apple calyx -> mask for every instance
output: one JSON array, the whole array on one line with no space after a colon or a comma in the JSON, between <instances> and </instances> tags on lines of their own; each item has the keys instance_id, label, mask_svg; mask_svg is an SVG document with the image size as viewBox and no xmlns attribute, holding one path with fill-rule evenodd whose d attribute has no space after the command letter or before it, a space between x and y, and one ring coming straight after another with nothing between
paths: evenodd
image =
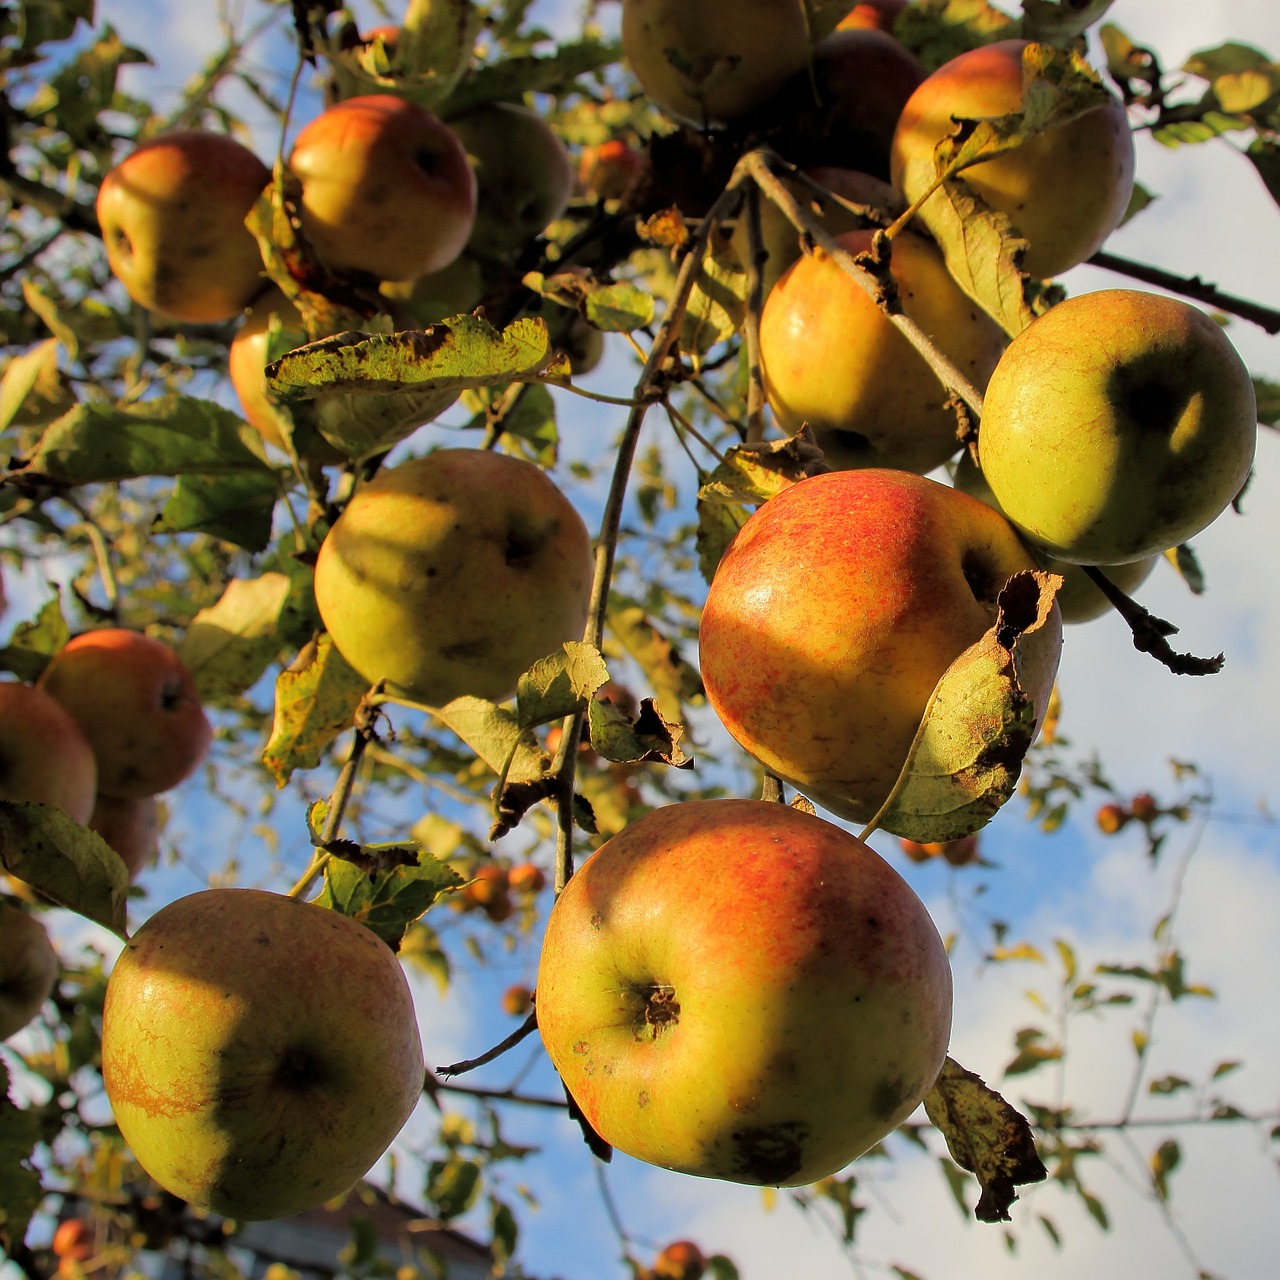
<instances>
[{"instance_id":1,"label":"apple calyx","mask_svg":"<svg viewBox=\"0 0 1280 1280\"><path fill-rule=\"evenodd\" d=\"M635 1036L638 1041L656 1041L662 1034L676 1025L680 1019L680 1005L673 986L669 984L654 983L648 986L632 987L633 994L639 997L642 1003L635 1029Z\"/></svg>"}]
</instances>

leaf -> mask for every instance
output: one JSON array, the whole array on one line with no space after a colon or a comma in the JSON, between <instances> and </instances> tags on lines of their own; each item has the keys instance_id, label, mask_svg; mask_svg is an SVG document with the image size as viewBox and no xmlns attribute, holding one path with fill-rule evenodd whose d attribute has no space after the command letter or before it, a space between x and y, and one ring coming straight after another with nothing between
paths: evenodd
<instances>
[{"instance_id":1,"label":"leaf","mask_svg":"<svg viewBox=\"0 0 1280 1280\"><path fill-rule=\"evenodd\" d=\"M1152 1182L1157 1195L1163 1201L1168 1201L1168 1176L1181 1164L1181 1150L1177 1141L1170 1139L1162 1142L1151 1155Z\"/></svg>"},{"instance_id":2,"label":"leaf","mask_svg":"<svg viewBox=\"0 0 1280 1280\"><path fill-rule=\"evenodd\" d=\"M1021 671L1028 657L1037 664L1057 663L1048 650L1061 644L1061 630L1052 625L1054 596L1062 581L1059 575L1025 570L1012 576L997 597L997 620L983 638L964 651L945 672L933 692L903 770L876 824L887 832L923 843L956 839L982 828L1014 792L1024 757L1035 735L1036 711L1022 684Z\"/></svg>"},{"instance_id":3,"label":"leaf","mask_svg":"<svg viewBox=\"0 0 1280 1280\"><path fill-rule=\"evenodd\" d=\"M1173 1074L1153 1081L1148 1084L1148 1092L1154 1095L1170 1095L1191 1087L1191 1081Z\"/></svg>"},{"instance_id":4,"label":"leaf","mask_svg":"<svg viewBox=\"0 0 1280 1280\"><path fill-rule=\"evenodd\" d=\"M643 698L638 715L634 721L609 703L593 700L588 706L588 721L591 745L605 759L620 763L651 761L661 762L677 768L691 768L694 760L684 752L679 743L684 734L683 726L669 722L661 714L653 698Z\"/></svg>"},{"instance_id":5,"label":"leaf","mask_svg":"<svg viewBox=\"0 0 1280 1280\"><path fill-rule=\"evenodd\" d=\"M40 1174L32 1161L34 1150L41 1138L40 1120L35 1112L18 1108L9 1094L9 1075L4 1059L0 1055L0 1254L12 1256L16 1246L23 1241L29 1224L43 1197Z\"/></svg>"},{"instance_id":6,"label":"leaf","mask_svg":"<svg viewBox=\"0 0 1280 1280\"><path fill-rule=\"evenodd\" d=\"M80 404L49 426L25 464L25 471L69 484L104 483L149 476L272 474L256 432L236 414L210 401L174 394L124 407L95 404Z\"/></svg>"},{"instance_id":7,"label":"leaf","mask_svg":"<svg viewBox=\"0 0 1280 1280\"><path fill-rule=\"evenodd\" d=\"M1216 1080L1239 1069L1243 1064L1237 1060L1224 1060L1216 1065L1211 1075L1211 1079Z\"/></svg>"},{"instance_id":8,"label":"leaf","mask_svg":"<svg viewBox=\"0 0 1280 1280\"><path fill-rule=\"evenodd\" d=\"M1245 153L1247 157L1254 166L1266 189L1275 203L1280 204L1280 144L1268 138L1257 137L1250 142ZM1274 425L1274 416L1261 419Z\"/></svg>"},{"instance_id":9,"label":"leaf","mask_svg":"<svg viewBox=\"0 0 1280 1280\"><path fill-rule=\"evenodd\" d=\"M275 476L254 473L225 476L179 476L174 492L151 527L155 533L203 532L251 552L263 551L270 543L276 502L280 494Z\"/></svg>"},{"instance_id":10,"label":"leaf","mask_svg":"<svg viewBox=\"0 0 1280 1280\"><path fill-rule=\"evenodd\" d=\"M278 788L285 786L295 769L316 768L326 748L340 732L353 724L357 706L368 690L368 681L352 669L325 634L303 647L295 661L276 678L273 724L270 737L261 761L276 780Z\"/></svg>"},{"instance_id":11,"label":"leaf","mask_svg":"<svg viewBox=\"0 0 1280 1280\"><path fill-rule=\"evenodd\" d=\"M468 745L488 767L500 776L506 769L506 781L514 783L534 780L542 777L549 758L532 733L521 725L511 711L476 697L464 696L432 711L434 716Z\"/></svg>"},{"instance_id":12,"label":"leaf","mask_svg":"<svg viewBox=\"0 0 1280 1280\"><path fill-rule=\"evenodd\" d=\"M434 1205L441 1219L447 1221L462 1214L474 1203L481 1184L481 1172L479 1166L472 1161L454 1158L448 1161L432 1161L428 1169L426 1184L426 1195Z\"/></svg>"},{"instance_id":13,"label":"leaf","mask_svg":"<svg viewBox=\"0 0 1280 1280\"><path fill-rule=\"evenodd\" d=\"M77 824L59 807L35 803L0 801L0 867L51 901L100 924L123 938L127 937L126 925L129 873L120 857L99 834Z\"/></svg>"},{"instance_id":14,"label":"leaf","mask_svg":"<svg viewBox=\"0 0 1280 1280\"><path fill-rule=\"evenodd\" d=\"M1063 1050L1057 1046L1026 1045L1018 1053L1004 1068L1005 1077L1025 1074L1048 1062L1060 1060L1063 1056Z\"/></svg>"},{"instance_id":15,"label":"leaf","mask_svg":"<svg viewBox=\"0 0 1280 1280\"><path fill-rule=\"evenodd\" d=\"M533 291L564 306L577 310L595 327L604 332L630 332L647 327L654 320L655 304L652 295L627 282L603 281L589 274L575 271L548 275L536 272L526 273L523 283Z\"/></svg>"},{"instance_id":16,"label":"leaf","mask_svg":"<svg viewBox=\"0 0 1280 1280\"><path fill-rule=\"evenodd\" d=\"M279 618L291 591L290 579L282 573L268 572L255 579L233 579L216 604L199 611L189 624L177 653L195 680L203 701L210 701L241 695L253 686L283 647L278 631Z\"/></svg>"},{"instance_id":17,"label":"leaf","mask_svg":"<svg viewBox=\"0 0 1280 1280\"><path fill-rule=\"evenodd\" d=\"M737 333L745 322L748 281L746 270L731 243L731 235L723 226L717 226L712 232L689 294L677 341L681 352L697 357L703 356L716 345Z\"/></svg>"},{"instance_id":18,"label":"leaf","mask_svg":"<svg viewBox=\"0 0 1280 1280\"><path fill-rule=\"evenodd\" d=\"M29 397L41 387L58 389L58 359L61 343L58 338L49 338L23 353L9 360L0 379L0 431L7 429L13 422Z\"/></svg>"},{"instance_id":19,"label":"leaf","mask_svg":"<svg viewBox=\"0 0 1280 1280\"><path fill-rule=\"evenodd\" d=\"M472 68L438 113L448 119L494 101L520 99L528 93L560 93L568 89L577 78L616 64L622 56L621 45L592 39L562 43L551 56L529 55L508 57L487 65Z\"/></svg>"},{"instance_id":20,"label":"leaf","mask_svg":"<svg viewBox=\"0 0 1280 1280\"><path fill-rule=\"evenodd\" d=\"M810 428L806 425L793 436L783 440L733 446L726 451L722 460L700 485L697 496L700 502L741 506L760 505L798 481L829 470Z\"/></svg>"},{"instance_id":21,"label":"leaf","mask_svg":"<svg viewBox=\"0 0 1280 1280\"><path fill-rule=\"evenodd\" d=\"M34 621L20 623L14 628L7 646L0 651L0 666L27 681L35 681L52 656L65 645L70 637L70 628L62 612L60 590L55 586L55 596L41 606Z\"/></svg>"},{"instance_id":22,"label":"leaf","mask_svg":"<svg viewBox=\"0 0 1280 1280\"><path fill-rule=\"evenodd\" d=\"M516 719L521 730L563 719L586 706L592 695L608 681L609 675L603 658L593 646L580 642L565 642L561 650L539 661L519 678L516 696Z\"/></svg>"},{"instance_id":23,"label":"leaf","mask_svg":"<svg viewBox=\"0 0 1280 1280\"><path fill-rule=\"evenodd\" d=\"M322 891L316 900L318 904L357 920L377 934L394 950L398 949L407 929L431 907L442 892L459 886L465 881L454 870L414 844L408 851L412 860L410 865L397 865L368 874L354 862L342 857L331 858L326 866ZM379 846L362 847L377 861ZM406 848L402 842L392 847L399 851Z\"/></svg>"},{"instance_id":24,"label":"leaf","mask_svg":"<svg viewBox=\"0 0 1280 1280\"><path fill-rule=\"evenodd\" d=\"M1026 1119L983 1081L948 1057L934 1086L923 1102L930 1121L943 1133L953 1161L977 1177L982 1193L973 1214L982 1222L1010 1221L1008 1210L1017 1196L1014 1188L1044 1180L1048 1173L1036 1151L1031 1128Z\"/></svg>"},{"instance_id":25,"label":"leaf","mask_svg":"<svg viewBox=\"0 0 1280 1280\"><path fill-rule=\"evenodd\" d=\"M655 694L657 705L668 719L680 719L686 702L701 701L705 697L699 670L683 658L677 647L653 622L642 608L635 606L613 608L608 615L609 630L621 648L639 665Z\"/></svg>"},{"instance_id":26,"label":"leaf","mask_svg":"<svg viewBox=\"0 0 1280 1280\"><path fill-rule=\"evenodd\" d=\"M1065 44L1081 35L1109 10L1115 0L1023 0L1023 36L1028 39L1056 44Z\"/></svg>"}]
</instances>

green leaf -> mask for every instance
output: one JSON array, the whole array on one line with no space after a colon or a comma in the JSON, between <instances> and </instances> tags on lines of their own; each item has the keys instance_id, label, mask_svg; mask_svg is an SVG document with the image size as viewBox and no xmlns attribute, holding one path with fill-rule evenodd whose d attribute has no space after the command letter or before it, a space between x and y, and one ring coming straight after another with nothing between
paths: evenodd
<instances>
[{"instance_id":1,"label":"green leaf","mask_svg":"<svg viewBox=\"0 0 1280 1280\"><path fill-rule=\"evenodd\" d=\"M577 78L617 63L622 56L621 45L590 39L560 45L554 54L548 56L530 55L510 57L471 70L448 100L439 108L439 114L448 119L492 102L518 100L528 93L553 93L566 91Z\"/></svg>"},{"instance_id":2,"label":"green leaf","mask_svg":"<svg viewBox=\"0 0 1280 1280\"><path fill-rule=\"evenodd\" d=\"M278 629L279 619L293 585L283 573L267 572L255 579L232 579L216 604L199 611L188 626L177 653L195 680L203 701L213 701L240 695L252 687L281 650L282 644Z\"/></svg>"},{"instance_id":3,"label":"green leaf","mask_svg":"<svg viewBox=\"0 0 1280 1280\"><path fill-rule=\"evenodd\" d=\"M481 1179L481 1168L473 1161L456 1158L446 1161L433 1161L428 1168L426 1187L426 1196L435 1207L441 1219L447 1221L464 1213L474 1202L480 1189Z\"/></svg>"},{"instance_id":4,"label":"green leaf","mask_svg":"<svg viewBox=\"0 0 1280 1280\"><path fill-rule=\"evenodd\" d=\"M588 705L588 722L591 745L605 759L620 763L652 761L665 763L677 768L691 768L694 762L679 744L684 734L683 726L669 722L662 716L653 698L643 698L635 721L609 703L593 701Z\"/></svg>"},{"instance_id":5,"label":"green leaf","mask_svg":"<svg viewBox=\"0 0 1280 1280\"><path fill-rule=\"evenodd\" d=\"M609 628L618 645L639 665L655 694L657 705L665 717L674 721L682 718L685 704L701 700L705 697L699 670L683 657L677 647L652 620L643 609L635 606L613 608L608 615Z\"/></svg>"},{"instance_id":6,"label":"green leaf","mask_svg":"<svg viewBox=\"0 0 1280 1280\"><path fill-rule=\"evenodd\" d=\"M1191 1081L1175 1075L1169 1075L1162 1078L1151 1081L1148 1086L1148 1092L1154 1095L1170 1095L1191 1087Z\"/></svg>"},{"instance_id":7,"label":"green leaf","mask_svg":"<svg viewBox=\"0 0 1280 1280\"><path fill-rule=\"evenodd\" d=\"M282 788L296 769L316 768L323 754L335 737L353 724L355 711L370 686L344 659L325 634L306 645L290 667L280 673L276 681L274 715L270 738L261 761Z\"/></svg>"},{"instance_id":8,"label":"green leaf","mask_svg":"<svg viewBox=\"0 0 1280 1280\"><path fill-rule=\"evenodd\" d=\"M679 350L696 358L703 356L719 343L731 337L741 329L745 319L748 282L747 273L731 242L731 234L723 227L717 227L709 237L707 247L690 291L678 338Z\"/></svg>"},{"instance_id":9,"label":"green leaf","mask_svg":"<svg viewBox=\"0 0 1280 1280\"><path fill-rule=\"evenodd\" d=\"M9 1075L4 1059L0 1055L0 1253L11 1256L15 1246L23 1241L29 1224L43 1197L40 1174L30 1159L41 1137L39 1117L31 1111L19 1109L9 1094Z\"/></svg>"},{"instance_id":10,"label":"green leaf","mask_svg":"<svg viewBox=\"0 0 1280 1280\"><path fill-rule=\"evenodd\" d=\"M1103 1231L1109 1230L1109 1220L1105 1207L1099 1199L1091 1193L1080 1186L1079 1193L1086 1209Z\"/></svg>"},{"instance_id":11,"label":"green leaf","mask_svg":"<svg viewBox=\"0 0 1280 1280\"><path fill-rule=\"evenodd\" d=\"M1021 672L1028 651L1044 659L1043 645L1060 642L1060 633L1049 630L1054 596L1062 580L1058 575L1026 571L1011 576L998 597L998 620L988 632L950 665L934 690L901 775L876 824L886 831L923 843L956 839L982 828L1014 792L1024 757L1034 737L1037 713L1023 687Z\"/></svg>"},{"instance_id":12,"label":"green leaf","mask_svg":"<svg viewBox=\"0 0 1280 1280\"><path fill-rule=\"evenodd\" d=\"M953 1161L977 1177L982 1192L974 1213L983 1222L1009 1221L1008 1208L1017 1197L1015 1187L1044 1180L1048 1174L1037 1153L1031 1129L1025 1118L978 1077L947 1057L938 1079L923 1103L930 1121L944 1134Z\"/></svg>"},{"instance_id":13,"label":"green leaf","mask_svg":"<svg viewBox=\"0 0 1280 1280\"><path fill-rule=\"evenodd\" d=\"M120 857L98 834L78 825L59 807L34 803L0 801L0 867L50 900L104 926L122 938L127 936L126 925L129 873Z\"/></svg>"},{"instance_id":14,"label":"green leaf","mask_svg":"<svg viewBox=\"0 0 1280 1280\"><path fill-rule=\"evenodd\" d=\"M518 1239L518 1223L510 1205L495 1198L490 1200L490 1232L491 1236L490 1251L494 1258L495 1270L501 1271L502 1266L514 1256Z\"/></svg>"},{"instance_id":15,"label":"green leaf","mask_svg":"<svg viewBox=\"0 0 1280 1280\"><path fill-rule=\"evenodd\" d=\"M275 506L280 493L275 476L252 473L225 476L180 475L174 491L153 526L153 531L159 533L203 532L252 552L262 551L270 544Z\"/></svg>"},{"instance_id":16,"label":"green leaf","mask_svg":"<svg viewBox=\"0 0 1280 1280\"><path fill-rule=\"evenodd\" d=\"M0 653L0 666L27 681L35 681L52 656L65 645L70 637L70 628L62 612L60 590L54 586L54 597L41 606L34 621L20 623L14 628L8 644Z\"/></svg>"},{"instance_id":17,"label":"green leaf","mask_svg":"<svg viewBox=\"0 0 1280 1280\"><path fill-rule=\"evenodd\" d=\"M1246 155L1257 171L1273 201L1280 205L1280 144L1270 139L1258 137L1252 140L1246 150ZM1280 410L1259 419L1274 426L1280 414ZM1274 396L1269 402L1274 405ZM1261 404L1259 412L1263 412Z\"/></svg>"},{"instance_id":18,"label":"green leaf","mask_svg":"<svg viewBox=\"0 0 1280 1280\"><path fill-rule=\"evenodd\" d=\"M407 929L431 907L442 892L460 886L464 881L455 871L416 846L409 848L402 843L388 847L413 859L412 865L394 865L370 874L344 856L333 857L326 865L323 888L316 902L363 923L391 946L393 950L398 949ZM379 861L381 846L366 846L361 849L374 862Z\"/></svg>"},{"instance_id":19,"label":"green leaf","mask_svg":"<svg viewBox=\"0 0 1280 1280\"><path fill-rule=\"evenodd\" d=\"M26 471L70 484L113 482L146 476L272 474L256 432L233 413L212 402L178 395L168 395L123 408L97 404L80 404L49 426L26 462Z\"/></svg>"},{"instance_id":20,"label":"green leaf","mask_svg":"<svg viewBox=\"0 0 1280 1280\"><path fill-rule=\"evenodd\" d=\"M578 642L565 642L560 650L539 661L519 678L516 697L516 719L520 729L527 729L572 715L587 705L593 694L608 681L609 675L603 658L593 646Z\"/></svg>"},{"instance_id":21,"label":"green leaf","mask_svg":"<svg viewBox=\"0 0 1280 1280\"><path fill-rule=\"evenodd\" d=\"M724 454L722 460L702 482L698 491L699 501L740 507L759 506L792 484L829 469L808 425L792 436L783 440L731 446Z\"/></svg>"},{"instance_id":22,"label":"green leaf","mask_svg":"<svg viewBox=\"0 0 1280 1280\"><path fill-rule=\"evenodd\" d=\"M9 360L0 379L0 431L7 430L29 397L39 386L57 385L58 359L62 343L56 338L49 338L23 353Z\"/></svg>"},{"instance_id":23,"label":"green leaf","mask_svg":"<svg viewBox=\"0 0 1280 1280\"><path fill-rule=\"evenodd\" d=\"M541 779L549 758L532 733L521 725L511 711L476 697L464 696L452 701L441 708L432 709L435 717L467 744L486 765L500 776L506 768L506 782L513 783Z\"/></svg>"},{"instance_id":24,"label":"green leaf","mask_svg":"<svg viewBox=\"0 0 1280 1280\"><path fill-rule=\"evenodd\" d=\"M630 332L647 327L655 318L655 302L651 294L628 282L602 281L593 276L577 272L565 272L547 276L537 271L524 275L523 283L534 292L563 306L577 310L595 327L604 332Z\"/></svg>"}]
</instances>

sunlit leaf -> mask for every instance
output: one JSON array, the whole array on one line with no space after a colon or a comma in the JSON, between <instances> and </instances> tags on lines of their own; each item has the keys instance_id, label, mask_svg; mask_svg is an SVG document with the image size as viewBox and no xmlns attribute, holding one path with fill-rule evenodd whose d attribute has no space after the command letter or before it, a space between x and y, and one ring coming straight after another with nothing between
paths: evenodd
<instances>
[{"instance_id":1,"label":"sunlit leaf","mask_svg":"<svg viewBox=\"0 0 1280 1280\"><path fill-rule=\"evenodd\" d=\"M186 630L178 651L183 663L195 679L202 698L207 701L241 694L254 685L282 648L277 625L292 586L285 574L268 572L255 579L232 579L217 604L199 611Z\"/></svg>"}]
</instances>

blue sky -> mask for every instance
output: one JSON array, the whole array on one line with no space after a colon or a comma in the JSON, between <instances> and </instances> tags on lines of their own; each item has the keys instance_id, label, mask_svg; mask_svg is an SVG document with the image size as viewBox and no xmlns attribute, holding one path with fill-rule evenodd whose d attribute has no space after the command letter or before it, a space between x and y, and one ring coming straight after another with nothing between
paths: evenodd
<instances>
[{"instance_id":1,"label":"blue sky","mask_svg":"<svg viewBox=\"0 0 1280 1280\"><path fill-rule=\"evenodd\" d=\"M1228 514L1194 541L1211 584L1197 599L1162 565L1139 595L1145 605L1180 624L1179 646L1199 653L1227 652L1225 671L1207 679L1179 678L1133 651L1115 616L1070 631L1060 674L1065 733L1082 748L1096 745L1117 787L1173 795L1168 759L1195 760L1213 779L1220 813L1238 819L1278 805L1280 670L1271 651L1280 627L1280 598L1267 552L1280 541L1280 438L1264 432L1243 518ZM984 852L995 870L954 872L938 863L915 868L894 855L892 839L873 839L925 898L943 933L957 932L954 1055L1011 1097L1044 1101L1060 1088L1095 1118L1117 1114L1129 1076L1131 1015L1075 1025L1065 1079L1050 1069L1001 1083L1016 1028L1046 1021L1026 992L1053 993L1053 966L980 964L987 920L999 917L1050 954L1053 937L1068 939L1088 965L1149 957L1151 928L1170 896L1182 835L1152 870L1132 832L1106 840L1085 820L1046 838L1025 821L1015 800L984 833ZM1142 1160L1164 1134L1143 1130L1132 1153L1119 1144L1088 1176L1112 1209L1113 1229L1104 1235L1079 1207L1049 1186L1026 1195L1013 1210L1021 1249L1011 1255L1000 1230L963 1221L931 1162L914 1157L857 1167L874 1208L859 1229L865 1275L894 1262L936 1280L1035 1273L1039 1279L1192 1274L1174 1233L1141 1194ZM1239 820L1212 823L1190 865L1176 926L1195 979L1219 989L1219 1001L1182 1004L1158 1020L1152 1074L1206 1072L1224 1058L1247 1063L1227 1084L1242 1106L1276 1107L1280 1054L1273 976L1280 968L1280 842L1275 828ZM1248 164L1224 142L1174 154L1140 138L1138 177L1161 198L1108 243L1114 252L1214 281L1228 291L1275 304L1280 298L1279 214ZM607 1176L627 1225L641 1241L690 1235L733 1256L746 1280L792 1275L824 1280L851 1275L850 1264L818 1222L781 1200L766 1213L760 1192L667 1174L619 1157ZM1225 1126L1187 1136L1184 1169L1174 1175L1173 1217L1209 1271L1238 1280L1270 1280L1280 1248L1273 1157L1243 1131ZM503 1126L509 1138L543 1147L526 1169L513 1170L541 1196L541 1210L522 1214L522 1260L531 1273L580 1280L617 1275L618 1245L599 1206L595 1171L572 1126L563 1116L512 1110ZM509 1028L496 997L510 982L533 980L538 934L534 929L509 953L491 945L488 967L460 966L449 998L416 983L428 1059L440 1064L483 1050ZM1175 65L1189 52L1232 36L1280 56L1280 11L1271 0L1118 0L1109 17ZM99 0L99 17L165 59L144 77L149 91L183 82L216 40L216 9L142 0ZM156 872L148 887L156 900L198 887L202 870L219 867L233 841L248 879L270 864L250 826L212 813L191 786L176 796L170 837L183 847L183 864ZM531 1041L474 1080L500 1086L531 1062L528 1090L553 1094L554 1076ZM1227 330L1256 374L1280 382L1280 342L1237 320ZM603 440L621 427L621 412L566 398L561 409L567 429ZM623 394L635 376L634 359L620 342L586 385ZM286 805L280 827L289 864L304 855L305 834ZM1066 278L1073 292L1125 283L1084 267ZM1040 1212L1055 1218L1068 1243L1059 1253L1035 1219ZM569 22L577 6L539 4L537 9ZM1146 1114L1170 1115L1179 1109L1156 1099ZM21 592L9 620L23 616ZM426 1131L414 1121L407 1142ZM646 429L660 438L656 414Z\"/></svg>"}]
</instances>

